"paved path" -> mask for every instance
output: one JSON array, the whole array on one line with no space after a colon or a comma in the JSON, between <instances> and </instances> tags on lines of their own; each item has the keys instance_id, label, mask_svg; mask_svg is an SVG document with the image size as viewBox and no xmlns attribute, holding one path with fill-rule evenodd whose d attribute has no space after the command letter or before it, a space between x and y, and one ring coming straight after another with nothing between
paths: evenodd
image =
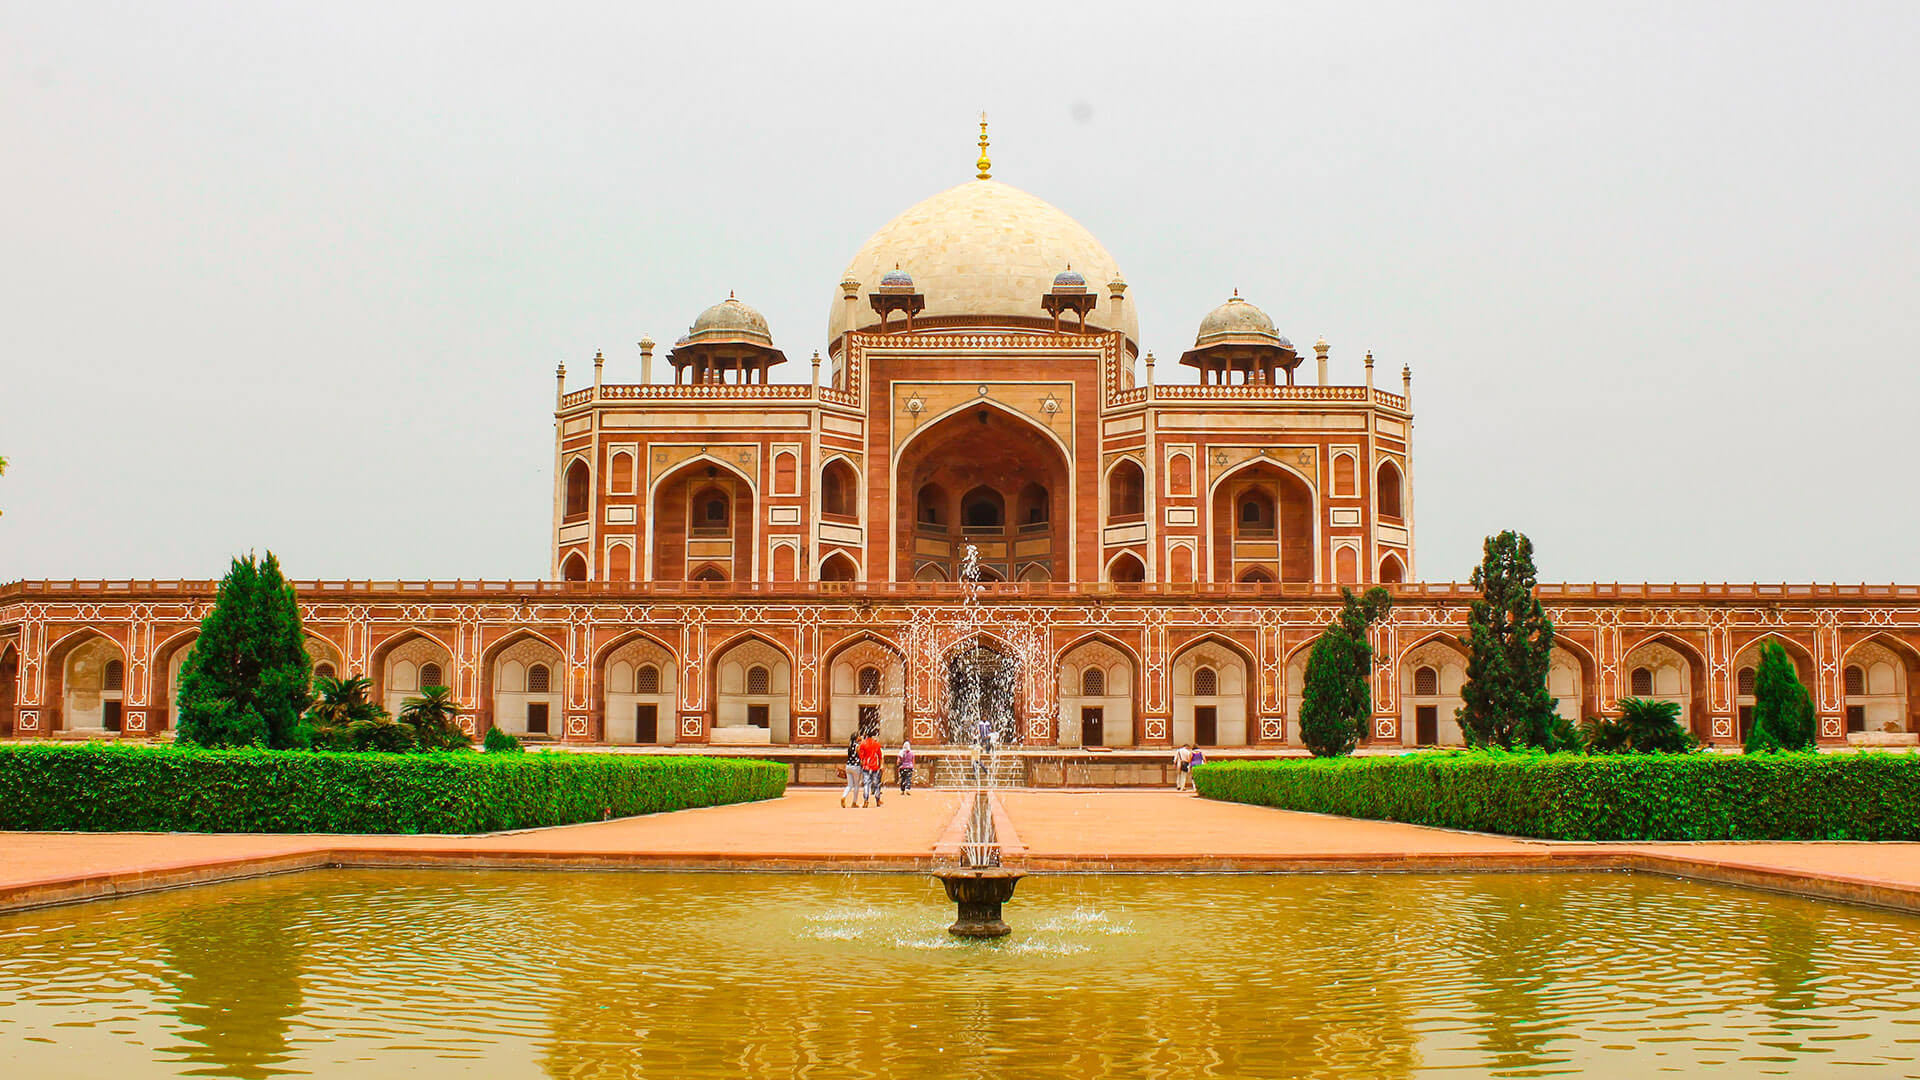
<instances>
[{"instance_id":1,"label":"paved path","mask_svg":"<svg viewBox=\"0 0 1920 1080\"><path fill-rule=\"evenodd\" d=\"M926 870L957 841L967 802L956 792L928 790L869 809L841 809L836 792L796 788L778 800L563 827L476 836L397 836L0 833L0 910L322 866L851 869ZM1095 791L1010 791L997 796L996 818L1010 863L1041 871L1227 871L1636 869L1920 911L1920 844L1567 844L1330 817L1205 800L1171 791Z\"/></svg>"}]
</instances>

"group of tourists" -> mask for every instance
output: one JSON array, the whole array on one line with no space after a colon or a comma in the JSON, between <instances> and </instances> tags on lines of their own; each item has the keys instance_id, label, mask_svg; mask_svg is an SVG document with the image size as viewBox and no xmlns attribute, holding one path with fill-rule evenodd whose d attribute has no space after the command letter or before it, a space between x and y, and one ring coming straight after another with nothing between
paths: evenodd
<instances>
[{"instance_id":1,"label":"group of tourists","mask_svg":"<svg viewBox=\"0 0 1920 1080\"><path fill-rule=\"evenodd\" d=\"M847 781L840 800L843 808L851 804L860 807L881 805L884 782L885 757L883 747L875 733L856 730L850 737L847 748L845 770ZM910 741L904 741L895 761L898 789L902 795L911 796L915 764L915 755Z\"/></svg>"}]
</instances>

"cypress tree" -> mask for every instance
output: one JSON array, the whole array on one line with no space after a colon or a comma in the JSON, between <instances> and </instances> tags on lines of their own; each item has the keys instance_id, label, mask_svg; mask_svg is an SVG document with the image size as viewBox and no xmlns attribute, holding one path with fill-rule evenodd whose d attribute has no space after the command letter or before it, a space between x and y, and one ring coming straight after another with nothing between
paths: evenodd
<instances>
[{"instance_id":1,"label":"cypress tree","mask_svg":"<svg viewBox=\"0 0 1920 1080\"><path fill-rule=\"evenodd\" d=\"M208 746L305 747L311 737L302 716L310 701L311 659L306 651L295 593L283 576L276 558L270 551L262 561L251 555L234 559L181 672L178 736L182 741Z\"/></svg>"},{"instance_id":2,"label":"cypress tree","mask_svg":"<svg viewBox=\"0 0 1920 1080\"><path fill-rule=\"evenodd\" d=\"M1306 667L1299 720L1301 739L1317 757L1350 754L1363 734L1372 714L1370 683L1374 656L1367 629L1389 609L1392 601L1386 589L1376 586L1357 599L1351 590L1342 588L1343 609L1314 644Z\"/></svg>"},{"instance_id":3,"label":"cypress tree","mask_svg":"<svg viewBox=\"0 0 1920 1080\"><path fill-rule=\"evenodd\" d=\"M1779 750L1805 750L1813 748L1816 733L1814 709L1808 689L1800 682L1792 660L1780 644L1770 641L1762 645L1760 661L1755 676L1753 720L1746 737L1745 752L1752 753Z\"/></svg>"},{"instance_id":4,"label":"cypress tree","mask_svg":"<svg viewBox=\"0 0 1920 1080\"><path fill-rule=\"evenodd\" d=\"M1470 653L1466 682L1461 692L1465 705L1456 713L1468 744L1485 747L1566 749L1577 737L1556 713L1554 700L1546 687L1554 630L1535 594L1537 579L1531 541L1521 533L1505 531L1486 540L1482 564L1472 573L1472 583L1483 595L1471 605L1468 636L1460 640Z\"/></svg>"}]
</instances>

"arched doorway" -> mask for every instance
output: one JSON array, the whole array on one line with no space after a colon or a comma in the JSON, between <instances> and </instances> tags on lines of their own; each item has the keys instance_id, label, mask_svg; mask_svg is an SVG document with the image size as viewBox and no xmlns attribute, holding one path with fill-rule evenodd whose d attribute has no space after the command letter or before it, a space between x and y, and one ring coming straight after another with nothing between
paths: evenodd
<instances>
[{"instance_id":1,"label":"arched doorway","mask_svg":"<svg viewBox=\"0 0 1920 1080\"><path fill-rule=\"evenodd\" d=\"M753 580L754 520L755 491L745 475L708 459L696 459L671 473L656 487L653 501L654 581L723 580Z\"/></svg>"},{"instance_id":2,"label":"arched doorway","mask_svg":"<svg viewBox=\"0 0 1920 1080\"><path fill-rule=\"evenodd\" d=\"M676 741L676 695L678 667L671 652L649 637L637 636L617 646L601 663L604 702L604 737L607 742L623 744L670 745Z\"/></svg>"},{"instance_id":3,"label":"arched doorway","mask_svg":"<svg viewBox=\"0 0 1920 1080\"><path fill-rule=\"evenodd\" d=\"M977 546L983 572L1002 581L1033 580L1029 567L1044 568L1048 580L1066 580L1071 556L1070 477L1065 454L1054 438L1029 421L994 405L980 404L957 411L911 436L903 449L896 474L896 580L930 580L925 569L936 566L943 580L955 580L968 545Z\"/></svg>"},{"instance_id":4,"label":"arched doorway","mask_svg":"<svg viewBox=\"0 0 1920 1080\"><path fill-rule=\"evenodd\" d=\"M1261 568L1270 575L1268 579L1286 582L1312 582L1315 576L1314 498L1311 489L1299 475L1264 460L1233 471L1214 487L1211 503L1211 534L1213 549L1213 580L1220 582L1241 581L1250 569Z\"/></svg>"},{"instance_id":5,"label":"arched doorway","mask_svg":"<svg viewBox=\"0 0 1920 1080\"><path fill-rule=\"evenodd\" d=\"M1189 743L1199 746L1239 746L1249 744L1252 684L1250 676L1252 668L1243 652L1217 639L1206 639L1186 647L1173 660L1173 741L1176 746Z\"/></svg>"},{"instance_id":6,"label":"arched doorway","mask_svg":"<svg viewBox=\"0 0 1920 1080\"><path fill-rule=\"evenodd\" d=\"M485 691L492 726L515 736L558 737L564 733L564 697L566 670L562 652L547 639L525 632L492 647L484 663L488 682Z\"/></svg>"},{"instance_id":7,"label":"arched doorway","mask_svg":"<svg viewBox=\"0 0 1920 1080\"><path fill-rule=\"evenodd\" d=\"M840 649L829 662L828 685L830 689L828 734L830 743L843 746L855 731L875 733L884 744L897 745L905 736L905 667L902 655L890 645L873 638L865 638Z\"/></svg>"},{"instance_id":8,"label":"arched doorway","mask_svg":"<svg viewBox=\"0 0 1920 1080\"><path fill-rule=\"evenodd\" d=\"M785 745L790 741L792 664L784 652L762 638L750 637L724 650L714 662L714 718L709 739L716 744L751 745Z\"/></svg>"},{"instance_id":9,"label":"arched doorway","mask_svg":"<svg viewBox=\"0 0 1920 1080\"><path fill-rule=\"evenodd\" d=\"M1133 709L1134 697L1134 667L1128 654L1107 641L1097 639L1076 645L1063 654L1059 667L1059 722L1056 741L1059 746L1074 747L1094 746L1129 747L1135 744Z\"/></svg>"},{"instance_id":10,"label":"arched doorway","mask_svg":"<svg viewBox=\"0 0 1920 1080\"><path fill-rule=\"evenodd\" d=\"M1621 693L1617 696L1670 701L1680 706L1679 722L1704 741L1713 734L1705 699L1706 685L1705 665L1696 649L1671 637L1661 635L1636 644L1628 650L1621 663Z\"/></svg>"},{"instance_id":11,"label":"arched doorway","mask_svg":"<svg viewBox=\"0 0 1920 1080\"><path fill-rule=\"evenodd\" d=\"M437 685L452 686L454 667L450 651L438 641L418 631L410 631L381 646L376 655L375 670L377 674L376 698L390 715L398 716L407 698L417 696L425 687Z\"/></svg>"},{"instance_id":12,"label":"arched doorway","mask_svg":"<svg viewBox=\"0 0 1920 1080\"><path fill-rule=\"evenodd\" d=\"M1450 639L1435 637L1419 644L1404 654L1398 669L1400 700L1399 743L1412 746L1459 746L1466 742L1455 712L1465 703L1460 694L1466 680L1467 656Z\"/></svg>"},{"instance_id":13,"label":"arched doorway","mask_svg":"<svg viewBox=\"0 0 1920 1080\"><path fill-rule=\"evenodd\" d=\"M951 744L978 743L985 733L1000 745L1016 745L1019 741L1018 690L1021 672L1018 659L996 641L981 638L955 649L948 655L945 727Z\"/></svg>"},{"instance_id":14,"label":"arched doorway","mask_svg":"<svg viewBox=\"0 0 1920 1080\"><path fill-rule=\"evenodd\" d=\"M10 737L15 734L18 703L19 665L19 652L12 644L0 645L0 737Z\"/></svg>"},{"instance_id":15,"label":"arched doorway","mask_svg":"<svg viewBox=\"0 0 1920 1080\"><path fill-rule=\"evenodd\" d=\"M1913 745L1912 734L1916 729L1911 691L1920 668L1920 653L1889 635L1865 639L1848 649L1842 663L1842 688L1846 733L1851 740L1870 743L1880 742Z\"/></svg>"}]
</instances>

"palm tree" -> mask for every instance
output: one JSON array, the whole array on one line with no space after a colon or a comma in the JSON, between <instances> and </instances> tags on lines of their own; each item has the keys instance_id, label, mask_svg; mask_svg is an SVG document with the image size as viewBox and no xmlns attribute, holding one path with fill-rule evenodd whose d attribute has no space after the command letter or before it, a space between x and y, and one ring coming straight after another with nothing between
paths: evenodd
<instances>
[{"instance_id":1,"label":"palm tree","mask_svg":"<svg viewBox=\"0 0 1920 1080\"><path fill-rule=\"evenodd\" d=\"M315 746L344 750L350 745L349 730L353 725L377 723L385 719L384 710L369 700L372 683L367 677L338 678L324 675L316 678L314 683L315 701L306 714L306 720L313 730Z\"/></svg>"},{"instance_id":2,"label":"palm tree","mask_svg":"<svg viewBox=\"0 0 1920 1080\"><path fill-rule=\"evenodd\" d=\"M413 727L421 747L427 749L451 749L469 746L469 739L458 725L457 718L461 710L452 697L450 688L443 686L424 687L420 696L406 698L398 720Z\"/></svg>"},{"instance_id":3,"label":"palm tree","mask_svg":"<svg viewBox=\"0 0 1920 1080\"><path fill-rule=\"evenodd\" d=\"M1679 753L1694 749L1695 742L1691 734L1679 724L1680 706L1677 702L1642 698L1623 698L1619 700L1620 715L1618 719L1591 718L1582 724L1582 733L1589 751L1595 753Z\"/></svg>"}]
</instances>

